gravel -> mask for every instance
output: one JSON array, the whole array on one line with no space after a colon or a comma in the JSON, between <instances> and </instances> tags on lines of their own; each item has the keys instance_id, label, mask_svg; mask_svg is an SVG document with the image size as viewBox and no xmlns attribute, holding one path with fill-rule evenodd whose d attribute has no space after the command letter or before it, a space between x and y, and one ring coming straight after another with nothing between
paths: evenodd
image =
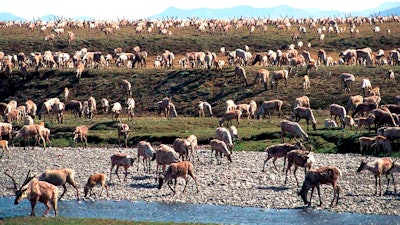
<instances>
[{"instance_id":1,"label":"gravel","mask_svg":"<svg viewBox=\"0 0 400 225\"><path fill-rule=\"evenodd\" d=\"M175 202L188 203L246 206L280 209L286 209L304 207L302 200L297 194L298 188L292 173L288 174L288 184L284 185L285 175L282 171L283 159L278 159L276 163L279 171L275 170L272 164L272 160L268 161L265 172L261 172L266 152L234 152L231 164L224 157L219 166L215 159L210 163L210 153L209 146L201 146L199 153L200 161L194 164L200 193L196 193L194 182L190 177L186 193L182 193L184 180L178 178L177 192L174 197L166 184L159 191L155 178L155 162L152 162L152 173L145 173L140 163L140 170L137 172L137 160L133 167L129 168L128 181L123 182L123 168L120 169L120 182L113 172L112 181L108 181L110 196L106 196L105 191L101 197L96 196L87 200L103 199L108 200L141 200L145 201L171 203ZM341 189L339 203L334 209L329 207L333 194L332 185L321 185L322 206L318 206L318 196L315 192L311 207L338 212L350 212L368 214L376 214L399 215L399 196L394 192L392 184L388 193L382 196L374 196L375 181L372 173L368 171L356 172L361 159L366 157L356 154L315 154L316 164L312 167L318 167L324 165L332 165L337 166L341 169L343 176L339 182ZM34 150L24 150L18 147L11 147L11 156L9 160L5 155L0 161L1 167L8 170L13 174L18 184L22 183L29 169L35 174L39 174L46 168L52 169L70 167L76 171L75 179L78 184L81 198L83 196L83 187L90 175L96 173L106 173L109 180L110 156L115 153L123 152L135 157L137 156L137 149L133 148L124 149L120 148L47 148L45 153L41 147ZM11 180L1 172L0 179L0 185L2 196L13 196L13 192L9 188L13 186ZM67 184L68 190L63 199L71 200L76 198L73 187ZM297 175L300 185L304 178L303 168L298 168ZM386 179L383 175L382 181L383 193L386 189ZM95 187L94 192L99 193L101 187ZM368 161L375 160L371 156Z\"/></svg>"}]
</instances>

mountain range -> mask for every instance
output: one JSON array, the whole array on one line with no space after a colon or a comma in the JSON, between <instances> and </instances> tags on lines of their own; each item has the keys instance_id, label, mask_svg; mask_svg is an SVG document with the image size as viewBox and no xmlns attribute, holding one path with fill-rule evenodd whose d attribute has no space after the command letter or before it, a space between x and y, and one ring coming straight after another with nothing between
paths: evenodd
<instances>
[{"instance_id":1,"label":"mountain range","mask_svg":"<svg viewBox=\"0 0 400 225\"><path fill-rule=\"evenodd\" d=\"M359 16L383 16L400 15L400 2L393 3L385 3L376 8L360 11L351 11L347 12L337 11L325 11L311 8L307 9L292 8L291 6L284 5L268 8L256 8L249 6L238 6L229 8L217 9L206 8L190 9L180 9L175 7L171 7L159 14L150 17L150 19L165 18L196 18L207 19L213 18L222 19L241 18L239 17L250 18L282 18L286 17L301 18L311 18L336 17Z\"/></svg>"},{"instance_id":2,"label":"mountain range","mask_svg":"<svg viewBox=\"0 0 400 225\"><path fill-rule=\"evenodd\" d=\"M400 15L400 2L388 2L382 4L376 8L360 11L351 11L347 12L337 11L325 11L311 8L307 9L292 8L292 7L285 5L267 8L255 8L247 5L218 9L207 8L187 9L182 9L175 7L168 8L159 14L154 15L149 17L149 19L186 18L192 18L209 19L213 18L218 19L247 18L283 18L287 17L294 18L313 18L336 17L359 16L383 16ZM22 18L14 15L8 12L2 12L0 15L0 21L4 21L17 20L21 21L30 20L37 20L50 21L58 18L62 18L62 16L46 15L39 18ZM90 20L95 19L83 16L72 18L72 19L85 20Z\"/></svg>"}]
</instances>

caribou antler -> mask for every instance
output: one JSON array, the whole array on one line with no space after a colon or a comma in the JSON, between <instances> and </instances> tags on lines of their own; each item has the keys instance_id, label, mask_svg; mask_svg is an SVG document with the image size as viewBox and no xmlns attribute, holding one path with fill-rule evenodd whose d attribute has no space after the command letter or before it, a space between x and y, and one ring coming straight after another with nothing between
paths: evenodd
<instances>
[{"instance_id":1,"label":"caribou antler","mask_svg":"<svg viewBox=\"0 0 400 225\"><path fill-rule=\"evenodd\" d=\"M21 186L22 187L29 183L35 176L29 176L31 171L32 170L29 170L24 182L23 183Z\"/></svg>"},{"instance_id":2,"label":"caribou antler","mask_svg":"<svg viewBox=\"0 0 400 225\"><path fill-rule=\"evenodd\" d=\"M15 191L16 190L18 190L19 189L14 177L12 176L8 173L8 170L5 170L4 173L9 177L12 179ZM24 186L32 180L35 176L28 176L30 175L30 171L32 170L29 170L24 182L23 183L21 186L22 187Z\"/></svg>"},{"instance_id":3,"label":"caribou antler","mask_svg":"<svg viewBox=\"0 0 400 225\"><path fill-rule=\"evenodd\" d=\"M5 175L6 175L12 179L14 186L15 190L18 190L17 186L18 186L15 180L8 172L8 170L6 170L4 171Z\"/></svg>"}]
</instances>

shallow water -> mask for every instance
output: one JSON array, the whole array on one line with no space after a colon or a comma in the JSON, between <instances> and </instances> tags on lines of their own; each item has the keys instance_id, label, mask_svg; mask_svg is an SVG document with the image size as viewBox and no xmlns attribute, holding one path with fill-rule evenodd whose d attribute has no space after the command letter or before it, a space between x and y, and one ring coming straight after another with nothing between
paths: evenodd
<instances>
[{"instance_id":1,"label":"shallow water","mask_svg":"<svg viewBox=\"0 0 400 225\"><path fill-rule=\"evenodd\" d=\"M75 218L102 218L135 221L181 222L193 222L227 224L274 224L278 225L289 224L335 224L339 225L348 224L400 224L400 216L374 215L370 215L346 213L333 213L325 211L309 209L289 209L281 210L252 207L221 206L215 205L192 204L182 203L166 204L153 202L135 201L137 202L125 201L59 201L59 216ZM18 205L13 204L14 198L0 198L0 218L23 216L30 214L30 205L29 201L25 200ZM41 203L36 206L36 212L37 216L42 216L45 206ZM54 216L54 212L50 210L50 216Z\"/></svg>"}]
</instances>

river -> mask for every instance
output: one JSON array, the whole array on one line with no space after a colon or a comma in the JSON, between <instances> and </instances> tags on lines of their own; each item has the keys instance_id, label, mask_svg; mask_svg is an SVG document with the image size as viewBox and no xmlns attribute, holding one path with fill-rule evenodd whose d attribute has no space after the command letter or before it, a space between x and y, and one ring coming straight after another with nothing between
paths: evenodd
<instances>
[{"instance_id":1,"label":"river","mask_svg":"<svg viewBox=\"0 0 400 225\"><path fill-rule=\"evenodd\" d=\"M310 208L286 209L268 209L253 207L243 207L201 204L176 203L172 204L168 204L153 202L138 201L134 202L130 201L111 201L102 200L98 201L59 201L59 216L74 218L98 218L137 221L180 222L193 222L206 223L229 224L273 224L277 225L292 224L306 224L310 225L315 224L335 224L339 225L348 224L360 224L364 225L371 224L400 224L400 216L376 215L370 215L350 213L334 213ZM25 200L18 205L13 204L14 199L4 197L0 199L0 218L23 216L30 214L30 205L29 201ZM38 216L42 215L45 207L42 203L38 203L35 211ZM54 216L54 212L51 210L49 216Z\"/></svg>"}]
</instances>

